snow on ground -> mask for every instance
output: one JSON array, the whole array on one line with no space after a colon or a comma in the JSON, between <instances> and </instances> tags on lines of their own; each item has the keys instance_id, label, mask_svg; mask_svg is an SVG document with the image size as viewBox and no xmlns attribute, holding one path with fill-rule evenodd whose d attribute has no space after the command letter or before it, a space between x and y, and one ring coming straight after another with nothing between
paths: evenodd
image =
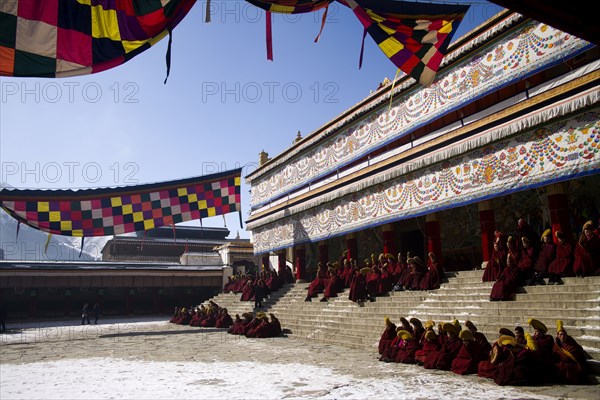
<instances>
[{"instance_id":1,"label":"snow on ground","mask_svg":"<svg viewBox=\"0 0 600 400\"><path fill-rule=\"evenodd\" d=\"M554 399L546 394L528 392L516 387L502 387L487 379L454 375L446 372L425 370L417 366L381 363L367 353L339 347L284 338L276 340L235 337L222 332L211 333L225 337L212 342L204 341L197 351L210 352L192 361L156 359L140 356L140 352L156 350L155 337L161 337L168 352L190 351L190 343L199 339L183 327L170 324L162 319L102 320L100 325L77 325L78 321L54 322L7 326L12 332L0 336L0 399L150 399L185 398L218 399L362 399L373 398L430 399ZM138 348L137 355L122 355L117 346L123 341ZM90 356L75 357L87 339L95 350ZM248 353L248 361L243 357L231 358L233 345ZM64 347L57 356L48 357L44 347ZM124 335L118 342L102 338Z\"/></svg>"}]
</instances>

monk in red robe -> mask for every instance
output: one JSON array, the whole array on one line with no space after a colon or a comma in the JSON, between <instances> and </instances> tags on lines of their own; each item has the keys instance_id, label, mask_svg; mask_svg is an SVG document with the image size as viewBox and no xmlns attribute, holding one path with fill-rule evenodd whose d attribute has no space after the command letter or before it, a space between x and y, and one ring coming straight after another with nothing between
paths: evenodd
<instances>
[{"instance_id":1,"label":"monk in red robe","mask_svg":"<svg viewBox=\"0 0 600 400\"><path fill-rule=\"evenodd\" d=\"M492 253L483 274L482 281L486 282L491 281L496 281L501 272L503 271L506 265L506 260L507 250L505 246L506 241L504 235L499 232L495 232L495 236Z\"/></svg>"},{"instance_id":2,"label":"monk in red robe","mask_svg":"<svg viewBox=\"0 0 600 400\"><path fill-rule=\"evenodd\" d=\"M439 289L440 285L441 267L440 263L438 262L437 258L433 252L429 252L428 257L427 267L427 271L421 281L420 286L421 290L430 290Z\"/></svg>"},{"instance_id":3,"label":"monk in red robe","mask_svg":"<svg viewBox=\"0 0 600 400\"><path fill-rule=\"evenodd\" d=\"M563 284L561 278L567 276L574 276L572 263L573 253L573 249L572 245L565 234L558 230L555 234L557 239L556 250L556 258L551 263L548 268L549 282L551 284Z\"/></svg>"},{"instance_id":4,"label":"monk in red robe","mask_svg":"<svg viewBox=\"0 0 600 400\"><path fill-rule=\"evenodd\" d=\"M328 271L328 266L320 262L319 261L318 265L316 277L311 282L308 288L308 292L305 301L312 301L311 299L318 296L318 294L324 291L326 284L327 275Z\"/></svg>"},{"instance_id":5,"label":"monk in red robe","mask_svg":"<svg viewBox=\"0 0 600 400\"><path fill-rule=\"evenodd\" d=\"M460 350L462 343L458 336L459 332L458 328L453 323L443 323L443 329L447 336L442 345L439 351L430 353L427 357L424 363L424 368L429 369L450 370L452 362Z\"/></svg>"},{"instance_id":6,"label":"monk in red robe","mask_svg":"<svg viewBox=\"0 0 600 400\"><path fill-rule=\"evenodd\" d=\"M519 274L518 266L519 255L516 241L511 235L507 241L507 258L506 265L498 277L492 288L490 296L491 301L511 300L517 289Z\"/></svg>"},{"instance_id":7,"label":"monk in red robe","mask_svg":"<svg viewBox=\"0 0 600 400\"><path fill-rule=\"evenodd\" d=\"M600 270L600 238L594 233L592 221L587 221L583 227L582 233L575 247L573 270L577 276L588 276L597 274Z\"/></svg>"},{"instance_id":8,"label":"monk in red robe","mask_svg":"<svg viewBox=\"0 0 600 400\"><path fill-rule=\"evenodd\" d=\"M398 330L397 335L400 339L397 345L397 349L395 359L396 363L413 364L417 363L416 356L416 352L421 349L418 341L411 332L404 330Z\"/></svg>"},{"instance_id":9,"label":"monk in red robe","mask_svg":"<svg viewBox=\"0 0 600 400\"><path fill-rule=\"evenodd\" d=\"M323 296L320 301L324 302L333 297L337 297L338 292L342 290L343 288L342 278L340 276L339 265L336 261L332 266L328 268L326 283Z\"/></svg>"},{"instance_id":10,"label":"monk in red robe","mask_svg":"<svg viewBox=\"0 0 600 400\"><path fill-rule=\"evenodd\" d=\"M359 270L355 272L354 278L351 285L349 293L349 300L356 302L364 302L367 297L367 286L366 279L367 273L371 271L371 267L364 267Z\"/></svg>"},{"instance_id":11,"label":"monk in red robe","mask_svg":"<svg viewBox=\"0 0 600 400\"><path fill-rule=\"evenodd\" d=\"M533 351L533 356L538 367L537 373L533 377L534 383L552 383L557 381L558 377L558 370L555 365L554 344L554 338L550 335L547 334L547 328L543 323L536 319L529 319L528 322L530 326L534 329L533 341L535 346L535 351Z\"/></svg>"},{"instance_id":12,"label":"monk in red robe","mask_svg":"<svg viewBox=\"0 0 600 400\"><path fill-rule=\"evenodd\" d=\"M487 355L482 350L472 336L471 331L467 329L460 332L459 337L462 341L462 345L458 353L451 363L451 369L455 374L464 375L477 373L478 366L481 361L487 359Z\"/></svg>"},{"instance_id":13,"label":"monk in red robe","mask_svg":"<svg viewBox=\"0 0 600 400\"><path fill-rule=\"evenodd\" d=\"M415 354L415 359L418 365L423 365L431 353L439 351L440 347L441 347L436 333L433 330L433 325L427 328L423 336L423 341L421 342L421 346L420 350L417 350Z\"/></svg>"},{"instance_id":14,"label":"monk in red robe","mask_svg":"<svg viewBox=\"0 0 600 400\"><path fill-rule=\"evenodd\" d=\"M397 336L396 325L386 316L384 320L385 324L385 328L380 338L378 346L378 352L381 356L387 350L392 342Z\"/></svg>"},{"instance_id":15,"label":"monk in red robe","mask_svg":"<svg viewBox=\"0 0 600 400\"><path fill-rule=\"evenodd\" d=\"M517 264L518 272L518 285L524 285L531 284L534 273L534 265L537 256L536 252L536 248L533 246L531 240L524 236L521 239L521 245L520 256Z\"/></svg>"},{"instance_id":16,"label":"monk in red robe","mask_svg":"<svg viewBox=\"0 0 600 400\"><path fill-rule=\"evenodd\" d=\"M557 320L557 334L554 351L558 356L557 368L561 381L567 384L583 384L587 382L587 376L590 372L590 368L587 359L589 356L582 347L572 337L568 335L561 320Z\"/></svg>"},{"instance_id":17,"label":"monk in red robe","mask_svg":"<svg viewBox=\"0 0 600 400\"><path fill-rule=\"evenodd\" d=\"M478 344L482 352L487 357L484 359L487 359L492 348L492 346L489 342L487 338L483 333L479 332L477 328L472 321L468 320L465 323L466 328L470 331L474 341Z\"/></svg>"},{"instance_id":18,"label":"monk in red robe","mask_svg":"<svg viewBox=\"0 0 600 400\"><path fill-rule=\"evenodd\" d=\"M529 283L532 285L541 285L545 284L544 279L548 274L548 268L556 256L556 246L552 238L552 233L551 229L546 229L542 235L541 240L542 242L539 253L534 265L534 275Z\"/></svg>"},{"instance_id":19,"label":"monk in red robe","mask_svg":"<svg viewBox=\"0 0 600 400\"><path fill-rule=\"evenodd\" d=\"M232 326L234 322L233 321L232 317L228 314L228 312L227 308L221 308L219 312L219 315L215 323L215 327L218 328L228 328Z\"/></svg>"}]
</instances>

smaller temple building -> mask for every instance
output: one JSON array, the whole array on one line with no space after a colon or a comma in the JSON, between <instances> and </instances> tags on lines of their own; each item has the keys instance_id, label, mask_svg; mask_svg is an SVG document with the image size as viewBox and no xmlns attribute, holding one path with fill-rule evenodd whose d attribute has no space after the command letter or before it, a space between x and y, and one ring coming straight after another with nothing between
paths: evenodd
<instances>
[{"instance_id":1,"label":"smaller temple building","mask_svg":"<svg viewBox=\"0 0 600 400\"><path fill-rule=\"evenodd\" d=\"M196 305L220 292L228 276L238 271L251 272L258 268L258 260L248 239L226 239L230 232L227 228L178 227L164 227L137 234L115 236L107 242L102 251L102 260L90 262L65 261L0 261L0 300L5 304L11 319L35 318L80 317L83 305L99 303L103 315L170 314L175 306L186 305Z\"/></svg>"}]
</instances>

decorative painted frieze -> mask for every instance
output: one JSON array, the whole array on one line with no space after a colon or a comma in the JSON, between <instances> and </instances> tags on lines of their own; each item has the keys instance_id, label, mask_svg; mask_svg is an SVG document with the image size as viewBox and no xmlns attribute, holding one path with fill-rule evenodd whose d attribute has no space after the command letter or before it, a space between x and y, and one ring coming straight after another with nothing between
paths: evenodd
<instances>
[{"instance_id":1,"label":"decorative painted frieze","mask_svg":"<svg viewBox=\"0 0 600 400\"><path fill-rule=\"evenodd\" d=\"M328 201L316 198L312 209L305 205L303 211L288 210L282 218L264 223L260 220L251 224L255 253L261 253L311 241L321 240L382 224L454 207L579 176L600 173L600 108L568 119L537 127L448 159L388 180L383 176L379 183L365 187L364 182L358 182L343 195Z\"/></svg>"},{"instance_id":2,"label":"decorative painted frieze","mask_svg":"<svg viewBox=\"0 0 600 400\"><path fill-rule=\"evenodd\" d=\"M361 120L348 124L308 151L292 158L251 181L251 208L255 209L283 195L301 187L350 163L455 108L460 107L487 93L516 80L520 80L539 69L570 57L588 46L587 42L543 24L533 22L490 46L484 48L469 59L444 73L428 88L420 88L407 92L394 101L392 105L385 104Z\"/></svg>"}]
</instances>

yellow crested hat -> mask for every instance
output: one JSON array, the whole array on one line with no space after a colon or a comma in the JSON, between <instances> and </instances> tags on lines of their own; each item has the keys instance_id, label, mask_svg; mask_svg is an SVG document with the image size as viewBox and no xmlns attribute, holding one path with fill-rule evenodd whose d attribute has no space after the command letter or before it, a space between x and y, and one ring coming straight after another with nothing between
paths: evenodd
<instances>
[{"instance_id":1,"label":"yellow crested hat","mask_svg":"<svg viewBox=\"0 0 600 400\"><path fill-rule=\"evenodd\" d=\"M546 229L543 233L541 237L541 239L542 239L547 236L551 236L552 234L552 233L551 229Z\"/></svg>"},{"instance_id":2,"label":"yellow crested hat","mask_svg":"<svg viewBox=\"0 0 600 400\"><path fill-rule=\"evenodd\" d=\"M515 347L520 346L520 345L514 337L503 335L499 337L498 341L497 341L500 346L508 346Z\"/></svg>"},{"instance_id":3,"label":"yellow crested hat","mask_svg":"<svg viewBox=\"0 0 600 400\"><path fill-rule=\"evenodd\" d=\"M593 222L590 220L588 221L583 225L582 230L583 231L587 229L593 230L591 229L593 229Z\"/></svg>"},{"instance_id":4,"label":"yellow crested hat","mask_svg":"<svg viewBox=\"0 0 600 400\"><path fill-rule=\"evenodd\" d=\"M401 330L397 331L397 336L402 339L407 340L412 340L413 338L412 334L409 332L405 330Z\"/></svg>"},{"instance_id":5,"label":"yellow crested hat","mask_svg":"<svg viewBox=\"0 0 600 400\"><path fill-rule=\"evenodd\" d=\"M545 332L547 332L548 329L547 328L543 323L536 319L531 318L531 319L528 320L528 324L531 325L534 329L539 330Z\"/></svg>"},{"instance_id":6,"label":"yellow crested hat","mask_svg":"<svg viewBox=\"0 0 600 400\"><path fill-rule=\"evenodd\" d=\"M460 339L464 341L473 341L473 336L470 330L466 329L468 330L464 330L460 331L459 336Z\"/></svg>"},{"instance_id":7,"label":"yellow crested hat","mask_svg":"<svg viewBox=\"0 0 600 400\"><path fill-rule=\"evenodd\" d=\"M425 337L426 339L432 341L430 340L434 340L438 337L437 336L434 331L430 330L425 333Z\"/></svg>"},{"instance_id":8,"label":"yellow crested hat","mask_svg":"<svg viewBox=\"0 0 600 400\"><path fill-rule=\"evenodd\" d=\"M564 329L563 322L562 320L558 320L556 321L557 327L557 333L561 332L559 331L564 331L566 335L567 331Z\"/></svg>"},{"instance_id":9,"label":"yellow crested hat","mask_svg":"<svg viewBox=\"0 0 600 400\"><path fill-rule=\"evenodd\" d=\"M364 267L360 269L360 273L364 275L365 275L373 270L371 269L373 268L368 267Z\"/></svg>"},{"instance_id":10,"label":"yellow crested hat","mask_svg":"<svg viewBox=\"0 0 600 400\"><path fill-rule=\"evenodd\" d=\"M386 327L389 327L393 325L391 321L387 315L384 319L384 320Z\"/></svg>"},{"instance_id":11,"label":"yellow crested hat","mask_svg":"<svg viewBox=\"0 0 600 400\"><path fill-rule=\"evenodd\" d=\"M458 335L460 331L458 327L452 323L447 322L442 325L443 330L448 333L454 333L452 334Z\"/></svg>"},{"instance_id":12,"label":"yellow crested hat","mask_svg":"<svg viewBox=\"0 0 600 400\"><path fill-rule=\"evenodd\" d=\"M424 328L433 328L435 326L435 322L431 320L427 320L429 321L426 321L424 326L426 327Z\"/></svg>"}]
</instances>

